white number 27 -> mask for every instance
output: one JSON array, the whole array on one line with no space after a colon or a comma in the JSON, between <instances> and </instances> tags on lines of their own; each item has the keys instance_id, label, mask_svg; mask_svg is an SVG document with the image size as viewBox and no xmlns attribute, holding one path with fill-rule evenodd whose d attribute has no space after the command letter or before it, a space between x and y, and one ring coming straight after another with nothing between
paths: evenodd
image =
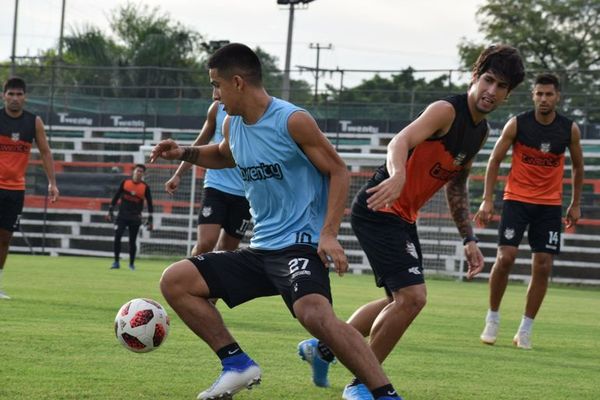
<instances>
[{"instance_id":1,"label":"white number 27","mask_svg":"<svg viewBox=\"0 0 600 400\"><path fill-rule=\"evenodd\" d=\"M304 270L307 267L309 260L305 258L295 258L291 260L288 263L290 270L291 275L300 269Z\"/></svg>"}]
</instances>

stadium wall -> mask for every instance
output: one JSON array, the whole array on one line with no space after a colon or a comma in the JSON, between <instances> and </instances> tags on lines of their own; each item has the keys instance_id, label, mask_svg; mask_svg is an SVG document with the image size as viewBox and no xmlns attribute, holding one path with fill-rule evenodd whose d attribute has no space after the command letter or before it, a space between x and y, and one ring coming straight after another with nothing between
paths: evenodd
<instances>
[{"instance_id":1,"label":"stadium wall","mask_svg":"<svg viewBox=\"0 0 600 400\"><path fill-rule=\"evenodd\" d=\"M171 136L182 142L190 142L196 136L196 131L161 128L144 129L136 128L49 126L53 133L52 144L61 198L56 204L49 204L45 196L47 184L37 152L33 152L28 174L28 187L21 231L16 232L11 247L12 252L30 252L56 255L66 254L112 257L113 226L104 220L108 205L121 179L131 174L132 164L146 161L150 144ZM171 176L178 163L172 161L150 165L145 178L152 189L155 202L154 232L141 231L139 241L140 257L159 257L180 258L189 253L191 243L195 240L195 221L201 199L197 195L202 186L203 170L196 167L194 176L188 174L174 198L163 191L164 182ZM600 192L600 141L584 141L584 155L586 159L586 177L583 202L584 218L575 229L563 235L563 254L556 260L553 275L555 281L594 284L600 284L600 237L598 233ZM438 274L462 278L465 270L461 241L447 209L443 194L438 194L423 210L418 225L428 274ZM352 177L348 208L354 194L371 174L374 168L383 163L386 145L394 134L367 132L342 134L336 132L326 134L349 165ZM340 239L347 253L354 273L369 273L368 263L353 234L346 214L340 233ZM494 142L492 138L476 160L470 185L471 209L476 210L480 201L485 165ZM495 257L497 218L491 227L477 230L486 262L486 277ZM529 280L530 253L526 245L521 245L513 278ZM566 201L571 190L568 177L565 181ZM124 238L123 254L127 254L127 239ZM503 164L503 172L507 172L508 164ZM248 245L247 236L242 245ZM497 207L501 206L501 200L497 200Z\"/></svg>"}]
</instances>

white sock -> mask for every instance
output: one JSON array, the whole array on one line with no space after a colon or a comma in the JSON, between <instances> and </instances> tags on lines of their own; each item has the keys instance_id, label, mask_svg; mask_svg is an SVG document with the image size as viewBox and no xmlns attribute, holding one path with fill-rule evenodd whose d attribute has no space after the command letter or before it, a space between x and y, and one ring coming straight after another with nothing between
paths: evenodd
<instances>
[{"instance_id":1,"label":"white sock","mask_svg":"<svg viewBox=\"0 0 600 400\"><path fill-rule=\"evenodd\" d=\"M523 331L526 332L531 333L532 327L534 321L535 320L524 315L523 316L519 327L519 331Z\"/></svg>"},{"instance_id":2,"label":"white sock","mask_svg":"<svg viewBox=\"0 0 600 400\"><path fill-rule=\"evenodd\" d=\"M486 322L489 321L493 321L497 323L499 323L500 319L500 316L499 311L493 311L490 309L488 309L486 317Z\"/></svg>"}]
</instances>

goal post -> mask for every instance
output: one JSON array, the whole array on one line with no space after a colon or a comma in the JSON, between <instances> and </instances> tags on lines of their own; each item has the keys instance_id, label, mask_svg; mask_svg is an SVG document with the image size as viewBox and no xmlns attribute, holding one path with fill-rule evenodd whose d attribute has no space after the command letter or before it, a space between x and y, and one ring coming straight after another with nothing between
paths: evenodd
<instances>
[{"instance_id":1,"label":"goal post","mask_svg":"<svg viewBox=\"0 0 600 400\"><path fill-rule=\"evenodd\" d=\"M145 181L151 188L154 206L154 232L143 232L139 250L140 255L151 256L177 256L182 257L189 256L196 239L196 217L200 199L199 193L203 184L204 169L197 167L190 168L181 178L178 189L172 196L164 190L165 184L173 175L181 161L171 161L160 159L149 165L148 160L153 146L141 145L135 161L147 165Z\"/></svg>"}]
</instances>

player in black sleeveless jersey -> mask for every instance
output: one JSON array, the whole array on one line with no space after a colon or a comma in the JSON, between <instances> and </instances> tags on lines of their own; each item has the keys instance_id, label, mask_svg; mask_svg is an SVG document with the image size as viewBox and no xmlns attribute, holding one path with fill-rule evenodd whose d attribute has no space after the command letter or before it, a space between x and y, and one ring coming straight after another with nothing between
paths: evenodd
<instances>
[{"instance_id":1,"label":"player in black sleeveless jersey","mask_svg":"<svg viewBox=\"0 0 600 400\"><path fill-rule=\"evenodd\" d=\"M25 176L33 141L35 141L41 158L43 167L49 182L48 191L51 202L55 202L59 197L59 193L56 183L52 154L46 136L43 122L40 117L25 110L24 106L26 101L26 83L21 77L11 77L3 84L3 98L5 106L0 111L0 284L1 286L3 270L13 232L19 228L19 220L23 207L25 191ZM0 299L10 299L8 295L2 291L0 287Z\"/></svg>"},{"instance_id":2,"label":"player in black sleeveless jersey","mask_svg":"<svg viewBox=\"0 0 600 400\"><path fill-rule=\"evenodd\" d=\"M520 243L527 228L528 239L532 252L532 267L525 308L519 328L512 341L518 348L532 349L531 336L533 322L540 308L546 293L554 256L560 253L563 178L565 158L565 149L569 149L572 167L572 200L566 212L566 227L574 225L580 217L580 201L583 179L583 157L580 142L580 132L576 123L556 112L556 106L560 98L559 81L554 74L541 74L536 78L532 94L534 110L523 113L509 120L495 146L488 163L483 201L475 218L482 226L489 222L493 213L493 193L500 165L508 151L512 147L511 167L504 193L504 202L499 227L499 243L496 260L490 274L489 282L490 292L486 324L480 338L483 343L493 345L496 341L500 323L499 307L508 282L509 274L515 261Z\"/></svg>"},{"instance_id":3,"label":"player in black sleeveless jersey","mask_svg":"<svg viewBox=\"0 0 600 400\"><path fill-rule=\"evenodd\" d=\"M472 81L467 93L433 102L412 122L393 138L388 147L386 162L357 194L352 204L351 225L373 269L377 286L383 287L385 296L362 306L351 316L349 322L364 336L368 336L370 346L380 362L384 361L425 305L427 294L416 222L418 210L445 184L449 208L463 241L465 258L468 265L467 278L471 278L481 271L484 261L470 222L467 181L473 158L487 138L488 126L485 117L503 103L512 89L523 81L524 73L521 57L515 48L503 45L489 47L482 52L473 68ZM332 360L333 354L324 343L309 339L299 343L299 354L313 367L313 382L320 387L326 384L327 362ZM350 400L369 399L361 382L355 378L345 389L342 398Z\"/></svg>"}]
</instances>

